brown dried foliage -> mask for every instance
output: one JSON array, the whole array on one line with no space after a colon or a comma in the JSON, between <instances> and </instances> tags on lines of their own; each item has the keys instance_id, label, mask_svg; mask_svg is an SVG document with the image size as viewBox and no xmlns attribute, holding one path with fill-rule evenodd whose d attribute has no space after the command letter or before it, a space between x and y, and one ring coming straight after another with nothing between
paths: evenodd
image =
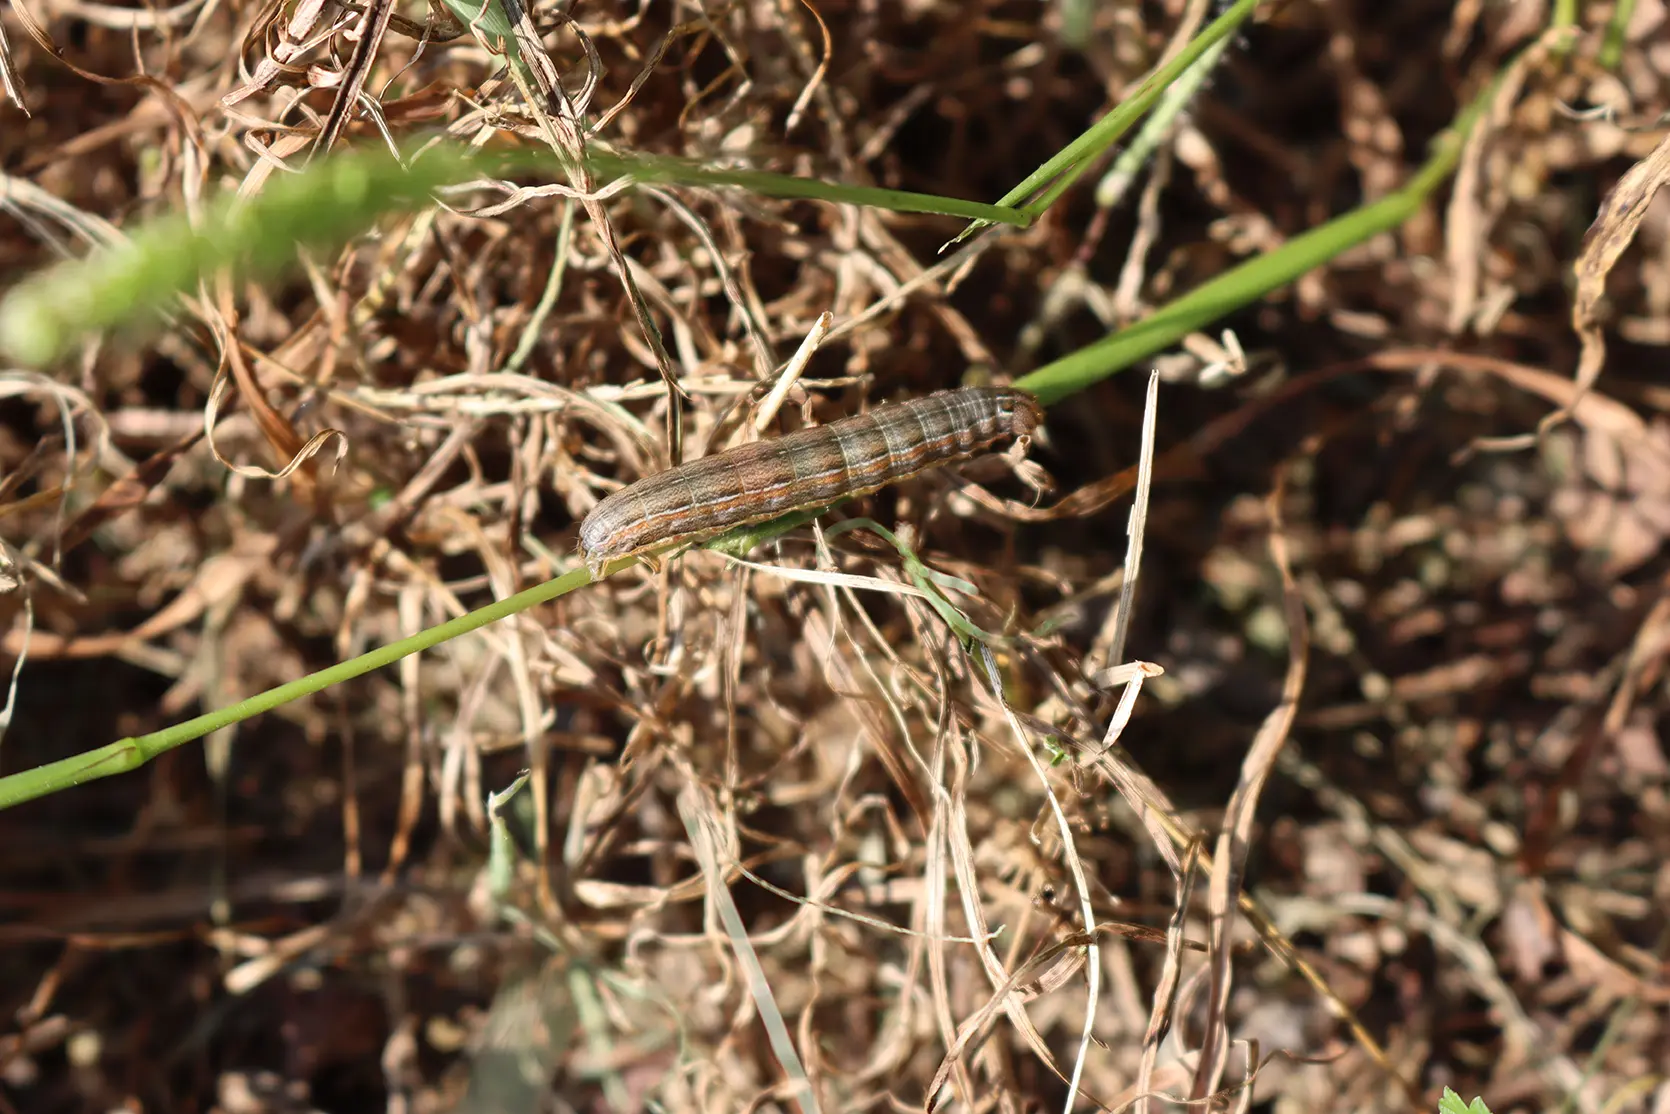
<instances>
[{"instance_id":1,"label":"brown dried foliage","mask_svg":"<svg viewBox=\"0 0 1670 1114\"><path fill-rule=\"evenodd\" d=\"M809 1088L823 1109L1058 1109L1079 1056L1084 1094L1109 1106L1192 1097L1323 1111L1431 1109L1445 1084L1503 1109L1667 1110L1670 769L1662 739L1670 482L1661 351L1670 340L1670 210L1653 169L1667 96L1664 4L1642 0L1615 69L1597 64L1604 5L1568 46L1522 59L1443 203L1229 323L1250 356L1228 390L1197 380L1206 337L1167 362L1142 583L1126 655L1161 664L1132 709L1090 681L1114 659L1119 571L1142 385L1115 379L1053 409L1042 455L1073 514L1032 515L937 476L866 504L981 595L960 600L976 623L1014 636L992 677L918 598L793 581L695 553L654 575L639 569L116 778L0 815L0 1110L428 1110L785 1109ZM16 771L230 702L547 578L572 559L575 523L606 490L732 439L774 372L826 309L838 323L788 407L795 422L956 383L967 367L1015 375L1403 180L1436 129L1540 31L1541 5L1290 1L1239 43L1129 203L1098 213L1083 186L1029 231L1006 233L954 282L915 283L954 228L948 222L696 191L640 191L573 203L531 190L491 216L439 208L388 224L280 286L211 290L160 337L112 337L53 376L9 375L0 405L0 510L9 664L34 628L0 765ZM1098 4L1082 50L1061 41L1067 4L1030 2L588 3L531 11L570 108L619 147L990 200L1085 128L1201 14L1183 2ZM220 184L250 188L318 149L443 129L461 141L586 143L562 112L530 113L474 39L421 36L420 13L334 2L117 7L87 0L11 0L0 21L0 106L0 274L8 279ZM487 901L485 798L526 766L536 774L514 823L527 853L507 920ZM797 533L761 559L900 581L897 558L866 535ZM801 1082L774 1055L744 963L753 962L805 1065ZM323 429L341 429L347 452L268 480ZM1563 417L1530 450L1498 451L1552 411ZM715 889L728 891L750 948L726 934ZM219 376L236 385L210 430L203 409ZM1067 760L1035 760L1052 732Z\"/></svg>"}]
</instances>

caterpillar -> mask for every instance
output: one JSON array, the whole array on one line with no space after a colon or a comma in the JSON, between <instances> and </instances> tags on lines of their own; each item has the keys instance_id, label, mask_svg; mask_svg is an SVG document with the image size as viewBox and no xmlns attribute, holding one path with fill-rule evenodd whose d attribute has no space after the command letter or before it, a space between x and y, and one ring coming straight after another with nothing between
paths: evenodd
<instances>
[{"instance_id":1,"label":"caterpillar","mask_svg":"<svg viewBox=\"0 0 1670 1114\"><path fill-rule=\"evenodd\" d=\"M693 541L797 511L819 507L843 498L866 494L924 471L979 456L1004 439L1012 439L1023 454L1044 416L1033 396L1011 388L966 387L888 405L825 425L805 428L776 439L746 444L646 477L603 498L583 520L579 533L580 553L595 577L607 562L681 541Z\"/></svg>"}]
</instances>

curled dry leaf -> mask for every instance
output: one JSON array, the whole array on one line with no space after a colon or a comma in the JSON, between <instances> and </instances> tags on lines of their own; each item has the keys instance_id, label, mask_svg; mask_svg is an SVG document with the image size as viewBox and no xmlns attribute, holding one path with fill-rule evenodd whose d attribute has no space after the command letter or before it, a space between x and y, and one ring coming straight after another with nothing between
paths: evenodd
<instances>
[{"instance_id":1,"label":"curled dry leaf","mask_svg":"<svg viewBox=\"0 0 1670 1114\"><path fill-rule=\"evenodd\" d=\"M1604 364L1606 348L1598 318L1598 306L1604 294L1606 278L1635 236L1654 196L1670 176L1670 134L1653 151L1629 170L1612 189L1585 235L1582 253L1574 267L1578 285L1571 320L1582 346L1575 380L1580 392L1586 392L1597 380ZM1549 421L1561 420L1571 412L1568 406L1550 417Z\"/></svg>"}]
</instances>

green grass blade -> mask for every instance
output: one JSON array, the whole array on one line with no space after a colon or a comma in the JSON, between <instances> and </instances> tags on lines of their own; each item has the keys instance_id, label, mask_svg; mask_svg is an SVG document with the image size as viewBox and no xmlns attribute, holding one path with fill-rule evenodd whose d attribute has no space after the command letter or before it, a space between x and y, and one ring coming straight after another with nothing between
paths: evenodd
<instances>
[{"instance_id":1,"label":"green grass blade","mask_svg":"<svg viewBox=\"0 0 1670 1114\"><path fill-rule=\"evenodd\" d=\"M160 310L178 295L194 292L202 282L227 266L249 276L269 274L294 260L298 247L336 245L369 227L383 214L427 204L432 190L474 175L464 150L443 148L426 155L407 170L385 150L350 151L315 163L303 172L278 174L255 196L242 203L229 191L210 204L196 228L181 212L148 222L124 243L50 268L21 283L0 304L0 350L23 364L40 365L59 357L81 334L115 327Z\"/></svg>"},{"instance_id":2,"label":"green grass blade","mask_svg":"<svg viewBox=\"0 0 1670 1114\"><path fill-rule=\"evenodd\" d=\"M776 518L735 528L702 543L700 547L742 560L757 547L818 518L847 500L841 499L819 507L790 512Z\"/></svg>"},{"instance_id":3,"label":"green grass blade","mask_svg":"<svg viewBox=\"0 0 1670 1114\"><path fill-rule=\"evenodd\" d=\"M1199 34L1182 51L1153 74L1132 94L1001 198L999 206L1019 206L1034 217L1044 211L1147 112L1173 82L1214 45L1231 37L1254 13L1262 0L1240 0Z\"/></svg>"},{"instance_id":4,"label":"green grass blade","mask_svg":"<svg viewBox=\"0 0 1670 1114\"><path fill-rule=\"evenodd\" d=\"M905 572L924 599L959 637L966 647L981 642L1005 648L1013 643L1006 636L990 633L973 623L941 592L941 584L947 582L966 588L971 596L977 594L973 585L930 569L909 545L888 529L871 518L856 518L833 525L825 534L832 538L850 530L867 529L880 536L899 553Z\"/></svg>"},{"instance_id":5,"label":"green grass blade","mask_svg":"<svg viewBox=\"0 0 1670 1114\"><path fill-rule=\"evenodd\" d=\"M1355 210L1293 239L1271 253L1251 259L1169 303L1144 320L1036 370L1014 383L1049 405L1175 344L1179 339L1247 305L1375 235L1396 228L1418 210L1453 171L1468 135L1495 93L1495 82L1461 112L1453 126L1436 140L1431 158L1404 187L1375 203Z\"/></svg>"},{"instance_id":6,"label":"green grass blade","mask_svg":"<svg viewBox=\"0 0 1670 1114\"><path fill-rule=\"evenodd\" d=\"M242 202L229 192L210 204L196 227L181 213L148 222L124 243L54 266L28 279L0 301L0 352L25 365L39 366L62 356L80 337L151 316L226 268L236 277L258 279L275 274L295 259L298 247L335 247L370 228L383 216L430 206L434 191L484 176L561 172L555 155L546 151L478 152L450 144L430 146L406 165L382 148L342 152L298 172L277 175L258 193ZM637 182L705 187L735 187L774 197L810 199L1011 224L1027 224L1028 216L1014 209L904 191L852 186L759 171L711 169L685 160L596 154L586 160L598 178L625 177Z\"/></svg>"},{"instance_id":7,"label":"green grass blade","mask_svg":"<svg viewBox=\"0 0 1670 1114\"><path fill-rule=\"evenodd\" d=\"M1023 227L1033 219L1027 212L1002 204L996 205L915 192L844 184L761 171L710 168L688 160L663 156L634 155L630 157L598 153L588 156L588 165L600 175L616 173L640 182L692 186L724 186L740 188L765 196L781 198L804 198L894 211L958 217Z\"/></svg>"},{"instance_id":8,"label":"green grass blade","mask_svg":"<svg viewBox=\"0 0 1670 1114\"><path fill-rule=\"evenodd\" d=\"M241 701L157 732L123 739L83 754L0 778L0 810L76 785L136 769L161 754L220 729L385 666L400 659L558 597L591 582L590 572L583 567L408 637ZM628 560L613 563L604 575L633 562Z\"/></svg>"},{"instance_id":9,"label":"green grass blade","mask_svg":"<svg viewBox=\"0 0 1670 1114\"><path fill-rule=\"evenodd\" d=\"M506 819L505 812L508 806L532 776L530 770L523 770L504 790L489 793L487 801L487 813L489 820L489 854L487 874L489 881L489 893L496 905L504 905L510 902L515 880L515 867L520 857L515 838Z\"/></svg>"},{"instance_id":10,"label":"green grass blade","mask_svg":"<svg viewBox=\"0 0 1670 1114\"><path fill-rule=\"evenodd\" d=\"M439 0L464 27L477 33L477 39L494 52L515 57L518 64L525 65L518 54L511 54L516 49L513 29L503 8L496 0Z\"/></svg>"}]
</instances>

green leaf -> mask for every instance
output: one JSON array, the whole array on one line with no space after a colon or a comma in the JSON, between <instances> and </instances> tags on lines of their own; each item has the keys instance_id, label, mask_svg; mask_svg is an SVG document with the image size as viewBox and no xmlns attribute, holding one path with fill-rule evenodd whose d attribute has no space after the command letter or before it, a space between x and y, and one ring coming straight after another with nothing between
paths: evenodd
<instances>
[{"instance_id":1,"label":"green leaf","mask_svg":"<svg viewBox=\"0 0 1670 1114\"><path fill-rule=\"evenodd\" d=\"M1491 1114L1481 1098L1475 1097L1471 1104L1464 1104L1459 1095L1451 1089L1446 1086L1439 1102L1439 1114Z\"/></svg>"}]
</instances>

